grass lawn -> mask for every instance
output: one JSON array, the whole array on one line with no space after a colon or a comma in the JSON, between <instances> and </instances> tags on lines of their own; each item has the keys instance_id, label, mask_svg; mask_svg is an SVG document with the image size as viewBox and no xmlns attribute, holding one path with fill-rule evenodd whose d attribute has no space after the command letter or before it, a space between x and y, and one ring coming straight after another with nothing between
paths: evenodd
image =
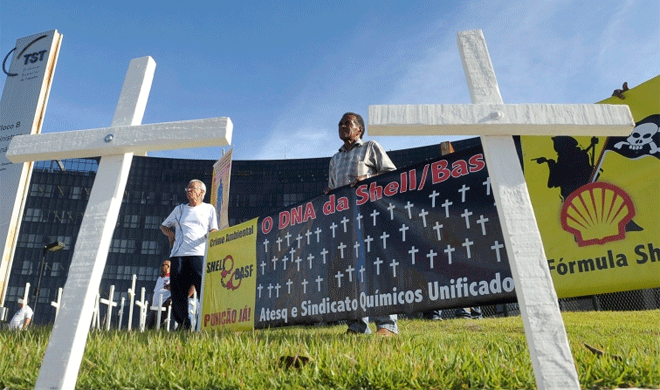
<instances>
[{"instance_id":1,"label":"grass lawn","mask_svg":"<svg viewBox=\"0 0 660 390\"><path fill-rule=\"evenodd\" d=\"M360 335L344 335L345 326L319 327L293 327L238 333L208 333L99 331L90 333L77 384L80 389L346 389L521 389L536 388L521 317L442 321L399 320L400 336L391 338ZM660 310L630 312L564 312L563 316L582 389L596 389L623 387L660 388ZM34 387L51 328L35 328L24 332L0 331L0 348L5 351L0 359L0 388L18 389ZM289 365L296 355L310 359L298 367ZM587 349L584 342L603 352L602 356Z\"/></svg>"}]
</instances>

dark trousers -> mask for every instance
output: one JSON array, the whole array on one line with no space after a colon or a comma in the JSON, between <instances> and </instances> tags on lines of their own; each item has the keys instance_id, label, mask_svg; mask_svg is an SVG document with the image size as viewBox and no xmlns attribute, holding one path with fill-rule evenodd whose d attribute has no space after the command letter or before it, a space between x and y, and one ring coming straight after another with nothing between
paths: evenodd
<instances>
[{"instance_id":1,"label":"dark trousers","mask_svg":"<svg viewBox=\"0 0 660 390\"><path fill-rule=\"evenodd\" d=\"M201 284L203 256L184 256L182 257L173 257L170 259L171 263L170 278L170 290L171 294L173 319L179 324L179 329L189 329L191 325L188 315L188 295L190 286L194 286L198 295L198 299L201 291Z\"/></svg>"}]
</instances>

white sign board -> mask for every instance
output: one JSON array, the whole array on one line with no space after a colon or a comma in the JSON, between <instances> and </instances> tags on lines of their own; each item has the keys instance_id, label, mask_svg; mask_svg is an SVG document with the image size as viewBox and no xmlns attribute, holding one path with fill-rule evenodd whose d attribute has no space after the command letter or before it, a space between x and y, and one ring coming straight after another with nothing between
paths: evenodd
<instances>
[{"instance_id":1,"label":"white sign board","mask_svg":"<svg viewBox=\"0 0 660 390\"><path fill-rule=\"evenodd\" d=\"M21 218L32 171L32 162L12 164L6 157L9 143L14 136L40 133L57 60L62 37L56 30L47 32L18 39L15 48L8 54L3 63L3 70L7 75L0 104L0 183L2 190L2 196L0 204L0 297L0 306L4 303ZM10 56L11 62L8 68L6 66Z\"/></svg>"}]
</instances>

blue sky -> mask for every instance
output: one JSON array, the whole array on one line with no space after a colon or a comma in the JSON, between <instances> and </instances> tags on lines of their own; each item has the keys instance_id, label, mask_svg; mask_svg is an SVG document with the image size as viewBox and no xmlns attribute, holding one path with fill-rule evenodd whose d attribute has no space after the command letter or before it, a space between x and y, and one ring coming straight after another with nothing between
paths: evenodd
<instances>
[{"instance_id":1,"label":"blue sky","mask_svg":"<svg viewBox=\"0 0 660 390\"><path fill-rule=\"evenodd\" d=\"M15 0L0 3L0 49L3 59L19 38L56 28L64 37L42 132L54 132L109 127L130 59L150 55L158 63L143 124L227 116L234 122L234 160L329 157L340 145L336 126L343 112L355 111L366 116L369 104L450 104L470 102L456 42L459 30L483 29L505 103L593 103L608 97L625 81L632 87L660 74L660 5L657 0L587 1L550 0L520 1L220 1L87 1ZM390 150L433 144L453 138L439 137L373 137ZM222 148L203 149L155 152L149 155L179 158L218 159Z\"/></svg>"}]
</instances>

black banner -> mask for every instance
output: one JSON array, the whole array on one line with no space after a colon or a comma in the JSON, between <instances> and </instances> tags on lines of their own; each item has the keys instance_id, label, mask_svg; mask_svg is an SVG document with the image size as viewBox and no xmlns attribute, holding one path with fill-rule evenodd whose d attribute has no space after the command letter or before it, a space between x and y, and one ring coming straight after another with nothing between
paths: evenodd
<instances>
[{"instance_id":1,"label":"black banner","mask_svg":"<svg viewBox=\"0 0 660 390\"><path fill-rule=\"evenodd\" d=\"M393 171L359 183L356 187L343 187L305 202L292 205L283 210L260 219L257 239L255 328L333 321L397 313L405 313L515 301L515 290L482 151L479 147L439 159Z\"/></svg>"}]
</instances>

